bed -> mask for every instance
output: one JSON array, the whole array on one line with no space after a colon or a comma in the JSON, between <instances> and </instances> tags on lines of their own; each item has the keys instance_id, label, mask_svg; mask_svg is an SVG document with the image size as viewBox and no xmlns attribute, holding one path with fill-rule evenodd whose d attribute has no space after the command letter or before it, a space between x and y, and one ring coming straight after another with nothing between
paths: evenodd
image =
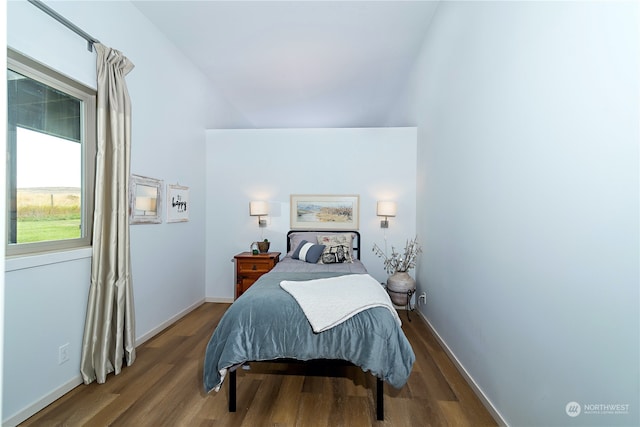
<instances>
[{"instance_id":1,"label":"bed","mask_svg":"<svg viewBox=\"0 0 640 427\"><path fill-rule=\"evenodd\" d=\"M229 377L229 411L234 412L236 405L236 369L252 361L346 361L377 377L376 396L376 415L379 420L384 419L383 398L383 381L399 389L405 385L416 357L400 326L400 320L392 305L372 304L382 285L367 283L368 288L358 287L373 280L360 260L360 235L357 231L341 232L317 231L290 231L287 236L287 254L270 272L262 276L241 296L226 311L213 333L206 349L203 373L205 392L219 391L225 378ZM360 300L370 305L349 312L348 316L342 315L339 320L326 320L322 326L309 312L315 308L321 318L325 316L321 303L329 301L330 296L318 296L317 292L340 288L361 289L345 299ZM305 295L297 294L303 289L313 289L313 293ZM312 262L319 249L322 253L318 262ZM317 248L319 240L326 244L321 248ZM339 292L329 291L332 296Z\"/></svg>"}]
</instances>

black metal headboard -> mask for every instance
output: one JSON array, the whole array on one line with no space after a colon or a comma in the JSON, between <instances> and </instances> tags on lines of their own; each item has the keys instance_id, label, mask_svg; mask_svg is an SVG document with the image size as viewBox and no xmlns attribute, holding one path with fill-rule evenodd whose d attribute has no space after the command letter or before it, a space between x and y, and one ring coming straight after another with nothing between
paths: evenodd
<instances>
[{"instance_id":1,"label":"black metal headboard","mask_svg":"<svg viewBox=\"0 0 640 427\"><path fill-rule=\"evenodd\" d=\"M361 237L359 231L353 230L310 230L300 229L296 230L292 230L288 231L287 236L287 241L286 246L288 252L292 251L290 246L291 242L290 236L292 233L309 232L320 233L333 234L346 233L350 233L355 236L352 240L353 255L359 260L361 259Z\"/></svg>"}]
</instances>

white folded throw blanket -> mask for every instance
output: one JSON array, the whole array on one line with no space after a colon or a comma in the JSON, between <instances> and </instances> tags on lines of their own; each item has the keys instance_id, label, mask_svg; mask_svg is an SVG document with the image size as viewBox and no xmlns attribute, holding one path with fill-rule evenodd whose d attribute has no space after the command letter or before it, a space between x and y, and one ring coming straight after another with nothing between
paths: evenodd
<instances>
[{"instance_id":1,"label":"white folded throw blanket","mask_svg":"<svg viewBox=\"0 0 640 427\"><path fill-rule=\"evenodd\" d=\"M400 326L401 322L386 291L370 274L348 274L350 275L304 281L281 281L280 286L294 297L302 309L316 333L327 330L345 321L358 313L370 308L381 306L389 310Z\"/></svg>"}]
</instances>

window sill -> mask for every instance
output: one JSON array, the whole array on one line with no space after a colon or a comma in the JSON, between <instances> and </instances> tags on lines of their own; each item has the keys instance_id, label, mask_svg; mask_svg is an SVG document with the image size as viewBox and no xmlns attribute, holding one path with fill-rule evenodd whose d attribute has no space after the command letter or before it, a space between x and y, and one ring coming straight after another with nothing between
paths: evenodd
<instances>
[{"instance_id":1,"label":"window sill","mask_svg":"<svg viewBox=\"0 0 640 427\"><path fill-rule=\"evenodd\" d=\"M83 248L61 251L41 253L38 254L12 257L7 257L5 260L5 272L20 270L38 267L46 265L72 261L75 260L87 258L91 258L92 254L92 247L83 247Z\"/></svg>"}]
</instances>

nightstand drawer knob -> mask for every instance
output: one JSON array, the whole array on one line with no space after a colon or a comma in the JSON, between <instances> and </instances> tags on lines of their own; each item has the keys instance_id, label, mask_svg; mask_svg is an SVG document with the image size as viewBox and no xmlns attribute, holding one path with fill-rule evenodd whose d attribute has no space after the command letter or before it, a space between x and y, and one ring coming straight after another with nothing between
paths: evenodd
<instances>
[{"instance_id":1,"label":"nightstand drawer knob","mask_svg":"<svg viewBox=\"0 0 640 427\"><path fill-rule=\"evenodd\" d=\"M253 264L252 269L253 270L257 270L257 268L255 264Z\"/></svg>"}]
</instances>

